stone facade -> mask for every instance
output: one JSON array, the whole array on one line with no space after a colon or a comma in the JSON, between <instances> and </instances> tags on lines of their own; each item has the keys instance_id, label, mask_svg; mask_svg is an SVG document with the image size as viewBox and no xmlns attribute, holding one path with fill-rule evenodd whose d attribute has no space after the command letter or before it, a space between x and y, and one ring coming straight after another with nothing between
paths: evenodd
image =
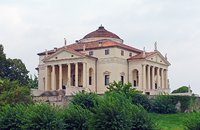
<instances>
[{"instance_id":1,"label":"stone facade","mask_svg":"<svg viewBox=\"0 0 200 130\"><path fill-rule=\"evenodd\" d=\"M66 90L66 95L70 95L70 93L78 91L91 91L100 94L104 93L107 90L108 82L118 81L122 80L123 84L131 82L133 86L139 90L142 90L144 94L153 95L157 94L159 92L165 92L169 94L170 90L168 83L168 66L171 64L167 61L167 57L162 56L160 52L157 50L157 46L155 42L155 50L152 52L145 52L145 48L143 51L123 44L123 40L116 35L104 29L101 25L97 30L87 35L82 39L73 44L66 45L66 40L64 46L59 48L55 48L52 50L45 51L47 52L38 53L39 57L39 64L37 69L39 76L39 90L53 91L58 90Z\"/></svg>"}]
</instances>

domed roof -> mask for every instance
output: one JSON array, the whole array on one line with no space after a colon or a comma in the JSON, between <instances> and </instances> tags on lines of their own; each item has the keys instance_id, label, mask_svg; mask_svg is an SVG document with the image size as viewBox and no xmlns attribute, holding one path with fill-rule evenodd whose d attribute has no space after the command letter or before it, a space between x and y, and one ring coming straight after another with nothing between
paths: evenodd
<instances>
[{"instance_id":1,"label":"domed roof","mask_svg":"<svg viewBox=\"0 0 200 130\"><path fill-rule=\"evenodd\" d=\"M97 30L90 33L86 35L83 39L89 38L102 37L115 38L120 39L117 35L113 33L108 31L101 25Z\"/></svg>"}]
</instances>

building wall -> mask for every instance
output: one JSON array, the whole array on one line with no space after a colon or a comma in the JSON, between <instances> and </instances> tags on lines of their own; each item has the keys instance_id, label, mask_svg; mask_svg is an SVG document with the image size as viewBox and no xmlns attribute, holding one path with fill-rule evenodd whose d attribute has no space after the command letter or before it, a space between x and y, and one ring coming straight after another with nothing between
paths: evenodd
<instances>
[{"instance_id":1,"label":"building wall","mask_svg":"<svg viewBox=\"0 0 200 130\"><path fill-rule=\"evenodd\" d=\"M119 58L126 59L130 58L129 53L132 53L132 57L133 56L137 55L137 53L124 49L123 49L116 47L111 47L107 48L94 49L90 50L82 51L79 52L85 53L89 55L89 52L92 51L93 51L93 55L91 55L98 58L98 59L111 57L115 57ZM107 55L105 55L105 50L106 50L109 49L109 54ZM121 49L122 50L124 51L124 55L122 57L121 53Z\"/></svg>"},{"instance_id":2,"label":"building wall","mask_svg":"<svg viewBox=\"0 0 200 130\"><path fill-rule=\"evenodd\" d=\"M49 66L51 68L52 65L55 65L55 69L56 89L59 89L59 65L62 64L62 72L63 86L67 85L68 73L68 68L67 63L71 63L71 85L73 85L72 82L73 82L72 77L75 73L75 63L79 63L79 68L80 80L79 85L83 85L83 79L84 81L83 74L85 77L86 83L86 87L90 89L92 92L96 92L100 94L104 93L107 89L105 83L105 75L109 75L109 81L111 84L114 80L118 82L121 80L121 76L125 77L124 78L124 83L128 83L128 81L134 84L133 78L135 79L133 73L134 69L138 71L138 85L135 87L139 90L146 91L146 88L143 88L143 70L142 66L145 65L154 66L168 70L168 65L164 62L162 57L155 55L146 59L128 60L126 59L130 58L129 53L131 52L133 57L136 53L128 50L116 47L110 47L108 48L103 48L95 50L89 50L93 52L93 56L98 58L98 60L91 58L79 55L69 51L64 50L64 51L56 53L44 63L42 60L46 57L44 56L39 56L39 89L44 91L45 87L45 66ZM159 92L170 92L170 88L166 88L161 90L148 90L151 94L156 94ZM83 72L83 63L86 63L86 70L85 75ZM92 78L92 85L89 85L89 79L90 75ZM105 50L109 49L109 54L105 56ZM124 56L121 55L121 50L125 51L124 52ZM81 53L89 54L89 51L85 51ZM51 75L53 69L49 69Z\"/></svg>"},{"instance_id":3,"label":"building wall","mask_svg":"<svg viewBox=\"0 0 200 130\"><path fill-rule=\"evenodd\" d=\"M100 94L104 93L107 89L106 87L109 87L105 85L105 75L109 75L109 81L110 83L114 81L114 80L118 82L119 81L121 80L121 75L125 76L124 77L124 83L126 83L128 82L127 77L128 77L127 72L127 61L123 59L117 58L102 58L97 61L97 80L98 78L97 83L97 88L98 94Z\"/></svg>"}]
</instances>

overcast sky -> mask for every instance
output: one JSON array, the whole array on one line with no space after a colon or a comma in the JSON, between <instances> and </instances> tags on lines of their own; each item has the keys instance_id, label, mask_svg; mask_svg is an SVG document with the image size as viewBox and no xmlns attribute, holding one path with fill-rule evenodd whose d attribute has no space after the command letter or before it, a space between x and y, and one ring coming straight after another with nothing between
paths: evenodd
<instances>
[{"instance_id":1,"label":"overcast sky","mask_svg":"<svg viewBox=\"0 0 200 130\"><path fill-rule=\"evenodd\" d=\"M36 68L39 62L37 53L45 51L45 49L52 49L55 47L60 47L64 45L64 38L66 38L69 45L82 38L87 34L97 29L101 24L109 31L114 33L124 40L124 44L135 47L142 50L144 46L147 52L153 51L155 41L157 41L158 49L164 56L167 52L168 60L171 64L169 68L169 76L171 91L182 86L186 86L190 85L194 93L200 94L200 67L200 50L200 1L194 0L189 1L177 0L168 0L166 1L160 0L82 0L18 0L0 0L0 44L3 44L7 58L17 58L22 60L31 74L37 74Z\"/></svg>"}]
</instances>

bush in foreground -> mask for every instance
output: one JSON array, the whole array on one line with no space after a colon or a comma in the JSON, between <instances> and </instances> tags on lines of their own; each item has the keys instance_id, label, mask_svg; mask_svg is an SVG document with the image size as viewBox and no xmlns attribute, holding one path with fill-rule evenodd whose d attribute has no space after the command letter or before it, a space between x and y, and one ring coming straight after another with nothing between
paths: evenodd
<instances>
[{"instance_id":1,"label":"bush in foreground","mask_svg":"<svg viewBox=\"0 0 200 130\"><path fill-rule=\"evenodd\" d=\"M127 98L131 98L133 104L138 105L136 104L140 104L146 109L144 110L150 111L151 107L151 104L149 99L147 95L143 95L142 92L143 91L139 91L135 89L137 88L132 88L132 84L129 82L126 84L122 85L122 83L120 80L118 83L115 81L112 82L114 83L109 83L109 86L106 88L109 90L104 93L107 95L111 93L111 92L124 93L126 97Z\"/></svg>"},{"instance_id":2,"label":"bush in foreground","mask_svg":"<svg viewBox=\"0 0 200 130\"><path fill-rule=\"evenodd\" d=\"M24 115L25 118L26 116L25 126L24 124L23 129L61 129L63 128L62 121L59 117L58 119L58 111L59 109L55 106L49 105L45 103L39 103L41 104L32 105L28 105L27 111Z\"/></svg>"},{"instance_id":3,"label":"bush in foreground","mask_svg":"<svg viewBox=\"0 0 200 130\"><path fill-rule=\"evenodd\" d=\"M200 111L198 112L196 112L190 113L188 117L187 118L183 118L183 125L184 125L186 130L199 130L200 128Z\"/></svg>"},{"instance_id":4,"label":"bush in foreground","mask_svg":"<svg viewBox=\"0 0 200 130\"><path fill-rule=\"evenodd\" d=\"M155 124L147 112L141 105L137 106L133 104L131 98L127 99L125 94L121 92L117 93L118 92L112 92L108 95L104 95L104 98L100 99L99 98L98 105L95 105L94 110L94 112L90 117L88 121L89 129L99 129L104 130L102 129L112 130L114 129L119 130L124 129L128 130L147 129L153 129Z\"/></svg>"},{"instance_id":5,"label":"bush in foreground","mask_svg":"<svg viewBox=\"0 0 200 130\"><path fill-rule=\"evenodd\" d=\"M94 107L94 101L97 101L98 96L96 96L98 95L94 93L82 92L78 91L80 92L75 93L75 95L72 95L72 99L70 100L72 104L82 106L80 107L85 108L89 109L90 107Z\"/></svg>"},{"instance_id":6,"label":"bush in foreground","mask_svg":"<svg viewBox=\"0 0 200 130\"><path fill-rule=\"evenodd\" d=\"M139 104L144 107L145 110L150 111L151 109L151 103L148 96L149 95L139 94L134 97L137 99L132 101L134 105L135 104Z\"/></svg>"},{"instance_id":7,"label":"bush in foreground","mask_svg":"<svg viewBox=\"0 0 200 130\"><path fill-rule=\"evenodd\" d=\"M152 101L152 112L158 113L169 114L176 113L176 107L175 109L176 104L172 99L170 95L164 93L163 95L162 93L155 96L155 97Z\"/></svg>"},{"instance_id":8,"label":"bush in foreground","mask_svg":"<svg viewBox=\"0 0 200 130\"><path fill-rule=\"evenodd\" d=\"M16 105L15 107L11 107L8 105L4 106L6 107L2 107L2 111L0 111L0 128L1 130L16 129L22 129L23 124L24 126L24 121L22 120L24 120L23 116L26 111L26 108L22 105Z\"/></svg>"},{"instance_id":9,"label":"bush in foreground","mask_svg":"<svg viewBox=\"0 0 200 130\"><path fill-rule=\"evenodd\" d=\"M72 130L72 129L75 130L87 130L88 128L88 123L87 125L86 121L91 113L90 111L81 107L81 106L70 104L69 107L64 106L60 111L59 118L62 119L63 129Z\"/></svg>"}]
</instances>

